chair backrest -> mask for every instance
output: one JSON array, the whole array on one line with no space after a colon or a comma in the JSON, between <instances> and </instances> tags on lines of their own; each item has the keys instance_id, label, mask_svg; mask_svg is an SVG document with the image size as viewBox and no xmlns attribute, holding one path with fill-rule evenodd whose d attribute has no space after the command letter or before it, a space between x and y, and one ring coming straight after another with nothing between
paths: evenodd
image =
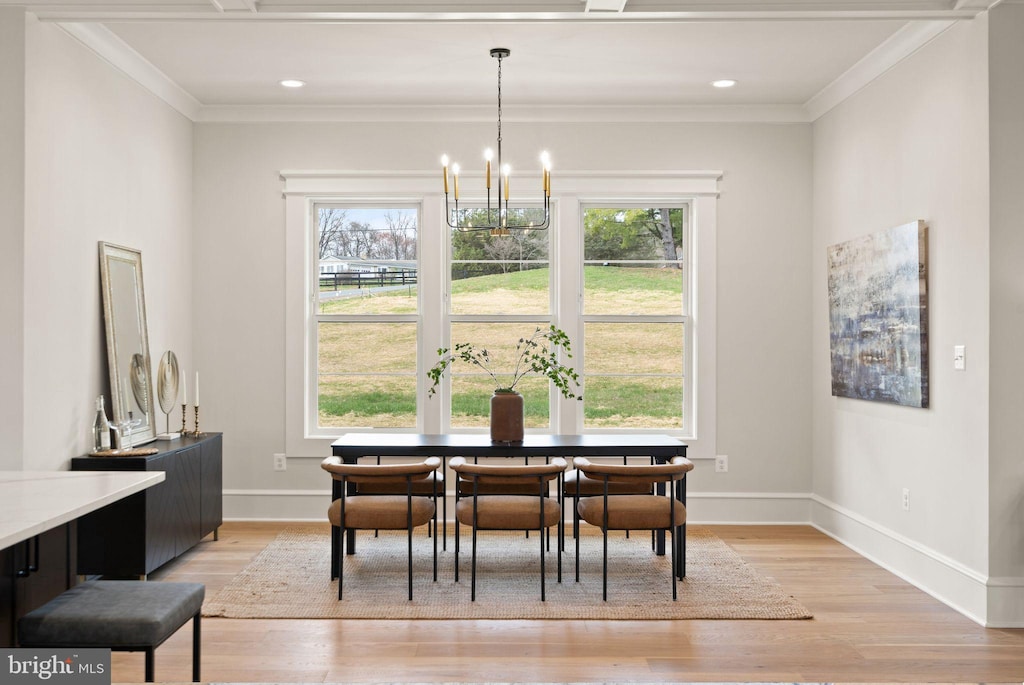
<instances>
[{"instance_id":1,"label":"chair backrest","mask_svg":"<svg viewBox=\"0 0 1024 685\"><path fill-rule=\"evenodd\" d=\"M464 480L475 480L482 484L510 484L533 480L539 482L548 482L558 477L567 467L567 462L561 457L552 458L549 463L532 465L510 465L476 464L471 463L462 457L456 457L449 462L449 466Z\"/></svg>"},{"instance_id":2,"label":"chair backrest","mask_svg":"<svg viewBox=\"0 0 1024 685\"><path fill-rule=\"evenodd\" d=\"M662 464L602 464L594 463L583 457L575 457L572 464L590 479L613 482L654 483L680 480L690 471L694 468L693 462L684 457L678 456L672 458L669 462Z\"/></svg>"},{"instance_id":3,"label":"chair backrest","mask_svg":"<svg viewBox=\"0 0 1024 685\"><path fill-rule=\"evenodd\" d=\"M421 462L406 464L347 464L337 457L327 457L321 464L321 468L330 473L335 480L349 481L355 483L365 483L384 480L407 480L416 481L425 479L441 465L440 457L430 457Z\"/></svg>"}]
</instances>

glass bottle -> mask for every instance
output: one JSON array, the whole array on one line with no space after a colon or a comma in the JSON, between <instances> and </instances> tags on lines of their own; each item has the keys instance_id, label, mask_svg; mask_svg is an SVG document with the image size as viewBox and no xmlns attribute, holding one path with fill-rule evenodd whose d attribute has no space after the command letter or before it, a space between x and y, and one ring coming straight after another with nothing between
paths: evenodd
<instances>
[{"instance_id":1,"label":"glass bottle","mask_svg":"<svg viewBox=\"0 0 1024 685\"><path fill-rule=\"evenodd\" d=\"M105 414L104 401L104 395L99 395L96 400L96 415L93 427L93 447L94 451L101 451L110 449L111 443L111 432L110 425Z\"/></svg>"}]
</instances>

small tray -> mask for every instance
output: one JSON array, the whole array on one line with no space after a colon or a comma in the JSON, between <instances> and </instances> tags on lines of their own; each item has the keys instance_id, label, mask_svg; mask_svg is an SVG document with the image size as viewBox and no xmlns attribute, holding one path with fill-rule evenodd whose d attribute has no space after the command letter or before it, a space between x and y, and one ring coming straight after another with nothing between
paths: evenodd
<instances>
[{"instance_id":1,"label":"small tray","mask_svg":"<svg viewBox=\"0 0 1024 685\"><path fill-rule=\"evenodd\" d=\"M93 457L128 457L149 456L160 452L159 448L147 447L142 448L135 448L127 450L120 450L112 449L95 452L91 452L88 456Z\"/></svg>"}]
</instances>

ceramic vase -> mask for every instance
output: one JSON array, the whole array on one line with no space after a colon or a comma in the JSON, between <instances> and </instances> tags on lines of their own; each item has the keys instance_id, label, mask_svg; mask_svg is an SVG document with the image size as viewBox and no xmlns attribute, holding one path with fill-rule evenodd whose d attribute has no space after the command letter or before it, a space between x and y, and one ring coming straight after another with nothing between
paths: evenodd
<instances>
[{"instance_id":1,"label":"ceramic vase","mask_svg":"<svg viewBox=\"0 0 1024 685\"><path fill-rule=\"evenodd\" d=\"M490 429L491 441L497 443L522 443L524 436L524 400L522 395L516 392L495 392L492 396L490 404Z\"/></svg>"}]
</instances>

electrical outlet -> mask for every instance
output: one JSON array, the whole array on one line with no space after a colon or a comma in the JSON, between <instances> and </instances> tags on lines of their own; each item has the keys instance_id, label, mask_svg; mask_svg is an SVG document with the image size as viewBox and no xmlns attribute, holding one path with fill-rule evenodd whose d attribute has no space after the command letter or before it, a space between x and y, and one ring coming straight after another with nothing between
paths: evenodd
<instances>
[{"instance_id":1,"label":"electrical outlet","mask_svg":"<svg viewBox=\"0 0 1024 685\"><path fill-rule=\"evenodd\" d=\"M285 471L287 467L286 454L276 453L273 456L273 467L275 471Z\"/></svg>"},{"instance_id":2,"label":"electrical outlet","mask_svg":"<svg viewBox=\"0 0 1024 685\"><path fill-rule=\"evenodd\" d=\"M717 455L715 458L715 471L721 473L728 472L728 455Z\"/></svg>"},{"instance_id":3,"label":"electrical outlet","mask_svg":"<svg viewBox=\"0 0 1024 685\"><path fill-rule=\"evenodd\" d=\"M910 507L910 490L907 488L903 488L902 493L902 509L905 511L909 511Z\"/></svg>"}]
</instances>

